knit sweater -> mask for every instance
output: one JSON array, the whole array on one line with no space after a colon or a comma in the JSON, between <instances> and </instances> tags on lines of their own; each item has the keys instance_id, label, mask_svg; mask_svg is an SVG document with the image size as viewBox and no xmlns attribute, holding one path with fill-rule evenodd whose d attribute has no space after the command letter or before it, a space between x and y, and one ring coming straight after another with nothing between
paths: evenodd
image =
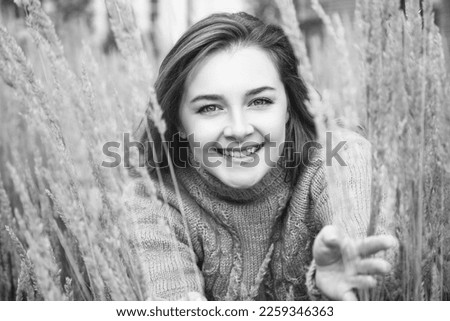
<instances>
[{"instance_id":1,"label":"knit sweater","mask_svg":"<svg viewBox=\"0 0 450 321\"><path fill-rule=\"evenodd\" d=\"M329 194L326 176L326 157L324 151L315 154L309 165L304 168L294 187L285 181L286 170L280 163L269 171L260 182L248 189L236 189L227 186L203 169L193 166L175 169L177 185L175 185L169 171L161 170L160 184L155 173L153 176L157 188L152 187L142 179L135 179L125 192L125 203L133 225L131 243L140 262L147 287L148 296L173 300L178 299L193 291L201 293L209 300L282 300L291 299L300 300L317 299L318 290L314 286L315 265L312 256L312 247L315 237L322 227L329 224L337 225L350 237L355 239L365 237L369 221L370 191L370 146L366 140L354 133L344 138L347 142L339 154L346 163L344 176L334 188L348 197L345 201L352 204L344 211L331 210L343 204L335 204ZM384 222L380 222L379 232L383 233Z\"/></svg>"}]
</instances>

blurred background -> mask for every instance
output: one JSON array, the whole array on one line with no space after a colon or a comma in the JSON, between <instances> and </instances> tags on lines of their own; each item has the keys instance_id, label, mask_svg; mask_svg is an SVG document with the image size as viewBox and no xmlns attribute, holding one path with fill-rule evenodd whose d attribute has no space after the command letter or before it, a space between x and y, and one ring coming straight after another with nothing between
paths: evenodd
<instances>
[{"instance_id":1,"label":"blurred background","mask_svg":"<svg viewBox=\"0 0 450 321\"><path fill-rule=\"evenodd\" d=\"M245 11L255 15L267 22L279 22L279 12L274 1L265 0L134 0L131 3L137 23L143 37L143 42L151 52L155 61L160 61L181 35L189 26L210 14L216 12L232 12ZM41 0L44 9L51 17L60 36L64 33L69 33L72 39L77 32L80 39L86 40L85 34L90 34L89 40L95 45L101 46L105 52L116 49L106 10L104 0ZM316 53L323 49L324 27L322 21L311 7L311 0L294 0L300 27L305 35L309 55L313 60ZM450 46L450 0L432 0L436 23L440 29L443 37L445 52L448 61ZM320 2L327 13L331 15L337 12L348 25L352 21L357 0L321 0ZM14 0L0 0L1 19L4 24L8 25L8 21L23 17L24 11L14 4ZM398 1L400 9L404 4L405 0L393 0ZM22 39L22 46L27 40Z\"/></svg>"}]
</instances>

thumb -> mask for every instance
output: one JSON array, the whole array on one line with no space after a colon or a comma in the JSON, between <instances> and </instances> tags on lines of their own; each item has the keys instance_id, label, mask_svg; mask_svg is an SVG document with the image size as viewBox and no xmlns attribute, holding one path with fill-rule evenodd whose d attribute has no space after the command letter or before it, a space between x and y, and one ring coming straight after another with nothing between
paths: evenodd
<instances>
[{"instance_id":1,"label":"thumb","mask_svg":"<svg viewBox=\"0 0 450 321\"><path fill-rule=\"evenodd\" d=\"M341 243L344 241L344 237L339 231L336 227L329 225L321 229L314 242L313 249L313 255L317 266L326 266L335 263L341 259Z\"/></svg>"}]
</instances>

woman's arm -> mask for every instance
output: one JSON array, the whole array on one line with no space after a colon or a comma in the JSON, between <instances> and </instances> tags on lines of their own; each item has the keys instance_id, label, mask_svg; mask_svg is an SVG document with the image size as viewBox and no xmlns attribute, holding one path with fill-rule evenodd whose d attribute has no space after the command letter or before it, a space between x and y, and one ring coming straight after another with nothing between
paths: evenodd
<instances>
[{"instance_id":1,"label":"woman's arm","mask_svg":"<svg viewBox=\"0 0 450 321\"><path fill-rule=\"evenodd\" d=\"M326 298L335 299L356 299L353 289L368 289L376 286L374 275L384 274L389 271L390 264L382 257L372 258L373 255L395 245L395 240L390 236L386 236L390 231L389 221L385 217L379 218L376 231L378 235L385 235L366 238L370 222L371 183L370 144L363 138L355 133L345 132L338 132L333 135L333 147L341 141L346 141L345 145L339 152L339 157L346 164L340 164L335 160L331 168L324 158L323 165L312 180L311 191L314 206L313 211L313 217L320 231L315 240L313 250L314 259L306 276L311 299L319 299L326 293Z\"/></svg>"},{"instance_id":2,"label":"woman's arm","mask_svg":"<svg viewBox=\"0 0 450 321\"><path fill-rule=\"evenodd\" d=\"M149 299L185 300L192 299L192 292L198 293L200 298L204 297L204 285L202 276L196 264L197 259L189 244L189 232L183 221L182 215L179 210L161 201L147 191L142 179L133 182L126 190L124 197L124 201L130 221L130 236L131 244L137 259L140 263L147 288L147 295Z\"/></svg>"}]
</instances>

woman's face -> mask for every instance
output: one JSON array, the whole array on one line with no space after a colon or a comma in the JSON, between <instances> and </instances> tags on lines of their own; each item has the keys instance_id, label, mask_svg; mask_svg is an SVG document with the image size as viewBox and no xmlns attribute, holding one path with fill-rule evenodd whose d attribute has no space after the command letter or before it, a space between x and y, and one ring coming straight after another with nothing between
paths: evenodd
<instances>
[{"instance_id":1,"label":"woman's face","mask_svg":"<svg viewBox=\"0 0 450 321\"><path fill-rule=\"evenodd\" d=\"M245 47L220 51L209 56L195 67L187 79L180 109L181 132L187 136L193 156L203 168L227 185L236 188L248 188L259 182L277 162L281 154L285 137L285 125L288 119L287 98L284 86L274 63L265 51L256 47Z\"/></svg>"}]
</instances>

